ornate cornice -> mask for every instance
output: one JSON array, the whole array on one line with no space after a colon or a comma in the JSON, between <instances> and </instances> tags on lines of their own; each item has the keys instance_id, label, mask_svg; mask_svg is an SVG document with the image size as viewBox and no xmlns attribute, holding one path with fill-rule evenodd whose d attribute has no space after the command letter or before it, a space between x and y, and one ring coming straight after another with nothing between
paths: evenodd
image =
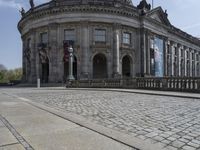
<instances>
[{"instance_id":1,"label":"ornate cornice","mask_svg":"<svg viewBox=\"0 0 200 150\"><path fill-rule=\"evenodd\" d=\"M36 8L35 10L31 10L26 13L19 22L18 25L18 29L21 30L25 23L30 20L36 20L43 17L47 16L52 15L62 14L68 12L74 12L78 13L78 12L82 13L86 12L85 13L91 12L89 13L96 13L111 14L120 16L131 17L139 17L138 11L134 8L128 8L124 7L116 8L117 7L99 6L84 5L76 6L63 6L57 7L59 6L51 7L46 7L42 5L41 8ZM49 3L48 4L49 6Z\"/></svg>"}]
</instances>

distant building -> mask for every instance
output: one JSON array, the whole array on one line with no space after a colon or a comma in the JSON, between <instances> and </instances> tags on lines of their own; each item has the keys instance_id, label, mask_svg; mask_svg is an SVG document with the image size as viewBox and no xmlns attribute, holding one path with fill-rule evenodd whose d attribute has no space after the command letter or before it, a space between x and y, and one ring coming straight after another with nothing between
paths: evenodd
<instances>
[{"instance_id":1,"label":"distant building","mask_svg":"<svg viewBox=\"0 0 200 150\"><path fill-rule=\"evenodd\" d=\"M65 82L68 74L68 54L65 50L66 40L74 41L73 47L74 51L73 73L76 79L116 78L141 76L154 77L174 76L175 77L194 77L200 75L200 40L188 34L173 26L168 19L167 13L163 11L161 7L151 9L150 4L147 4L146 0L142 0L137 7L132 4L131 0L53 0L49 2L36 7L32 7L27 13L23 11L22 18L18 24L18 28L21 34L23 45L23 78L25 82L36 82L38 77L44 82Z\"/></svg>"}]
</instances>

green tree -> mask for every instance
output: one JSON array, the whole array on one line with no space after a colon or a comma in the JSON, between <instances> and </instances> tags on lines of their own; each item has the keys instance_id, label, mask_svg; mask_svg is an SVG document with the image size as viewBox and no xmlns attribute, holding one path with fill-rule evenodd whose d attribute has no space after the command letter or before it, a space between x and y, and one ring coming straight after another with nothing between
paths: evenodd
<instances>
[{"instance_id":1,"label":"green tree","mask_svg":"<svg viewBox=\"0 0 200 150\"><path fill-rule=\"evenodd\" d=\"M6 83L10 82L14 80L21 80L22 76L22 69L20 68L16 68L18 69L8 70L0 70L0 83Z\"/></svg>"}]
</instances>

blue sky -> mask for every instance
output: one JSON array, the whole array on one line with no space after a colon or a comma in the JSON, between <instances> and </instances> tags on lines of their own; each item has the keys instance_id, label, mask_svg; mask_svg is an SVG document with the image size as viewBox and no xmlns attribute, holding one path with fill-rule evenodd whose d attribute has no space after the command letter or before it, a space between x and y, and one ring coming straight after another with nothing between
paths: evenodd
<instances>
[{"instance_id":1,"label":"blue sky","mask_svg":"<svg viewBox=\"0 0 200 150\"><path fill-rule=\"evenodd\" d=\"M0 64L3 64L9 69L17 68L22 66L22 51L21 40L20 35L17 29L17 24L20 19L20 15L19 10L22 6L27 10L29 7L29 0L0 0ZM161 6L164 10L167 9L168 14L170 22L177 27L185 31L194 36L200 37L200 8L199 10L200 4L200 0L154 0L154 7ZM46 2L49 0L35 0L36 5ZM136 5L138 4L140 0L133 0L133 4ZM151 4L152 0L146 0Z\"/></svg>"}]
</instances>

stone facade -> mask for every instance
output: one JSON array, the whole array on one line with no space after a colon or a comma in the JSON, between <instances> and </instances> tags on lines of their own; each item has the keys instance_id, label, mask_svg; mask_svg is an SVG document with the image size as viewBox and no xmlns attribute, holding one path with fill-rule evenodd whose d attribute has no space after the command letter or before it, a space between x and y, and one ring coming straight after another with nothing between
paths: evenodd
<instances>
[{"instance_id":1,"label":"stone facade","mask_svg":"<svg viewBox=\"0 0 200 150\"><path fill-rule=\"evenodd\" d=\"M150 9L150 5L144 0L136 7L129 0L94 0L53 0L48 3L32 8L28 12L24 12L18 26L18 28L21 34L23 43L23 81L33 83L39 78L44 82L65 82L68 74L68 59L65 60L64 41L69 40L74 41L73 47L74 51L73 72L76 79L116 78L142 76L155 76L159 77L168 76L175 76L180 77L185 76L194 77L200 75L200 41L196 38L178 29L171 24L167 17L167 13L163 11L161 7Z\"/></svg>"}]
</instances>

